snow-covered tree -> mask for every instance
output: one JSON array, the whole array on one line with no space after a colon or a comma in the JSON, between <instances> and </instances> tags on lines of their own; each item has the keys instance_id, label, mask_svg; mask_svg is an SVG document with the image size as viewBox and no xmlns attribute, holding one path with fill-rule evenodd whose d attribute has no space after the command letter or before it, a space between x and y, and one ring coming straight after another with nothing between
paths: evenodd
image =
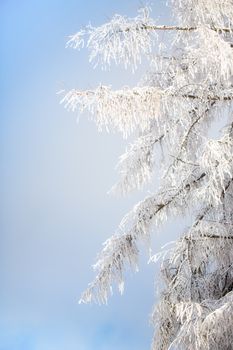
<instances>
[{"instance_id":1,"label":"snow-covered tree","mask_svg":"<svg viewBox=\"0 0 233 350\"><path fill-rule=\"evenodd\" d=\"M90 61L104 68L112 63L121 64L134 71L141 62L148 60L150 68L135 88L125 87L114 92L109 86L100 85L94 90L82 91L74 89L66 93L62 101L69 110L89 111L99 129L119 130L126 139L129 135L135 136L135 140L121 157L118 166L121 180L112 188L112 192L124 195L151 182L151 195L140 202L123 219L117 232L107 240L95 266L97 276L82 296L81 302L106 302L115 282L121 293L124 288L124 272L127 264L137 271L139 248L138 241L149 241L156 228L168 219L191 214L193 222L172 247L150 257L151 262L161 258L161 270L164 282L159 304L155 305L152 316L155 332L152 348L158 350L176 349L191 350L228 350L233 349L233 134L232 102L233 98L233 0L170 0L168 5L172 7L174 25L160 25L152 18L150 9L143 8L134 19L115 15L111 21L97 28L89 26L69 38L67 46L79 49L85 46L90 50ZM154 169L160 184L154 193ZM159 36L162 31L166 36Z\"/></svg>"}]
</instances>

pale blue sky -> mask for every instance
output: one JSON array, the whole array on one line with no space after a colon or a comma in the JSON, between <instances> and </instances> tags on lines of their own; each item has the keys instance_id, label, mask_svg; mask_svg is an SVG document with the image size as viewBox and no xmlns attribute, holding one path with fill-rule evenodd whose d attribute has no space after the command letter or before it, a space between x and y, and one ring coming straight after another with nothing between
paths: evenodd
<instances>
[{"instance_id":1,"label":"pale blue sky","mask_svg":"<svg viewBox=\"0 0 233 350\"><path fill-rule=\"evenodd\" d=\"M65 48L66 37L90 21L95 25L101 24L116 13L134 16L141 2L131 0L105 1L57 0L0 0L1 43L1 118L0 122L1 144L0 181L1 185L0 274L0 350L140 350L149 349L153 330L147 325L154 298L154 275L159 273L154 266L146 264L147 258L142 258L143 271L134 276L129 276L125 294L122 298L117 293L110 299L108 307L77 305L77 299L94 275L90 267L94 263L97 252L101 249L101 243L113 233L122 217L141 196L136 194L128 199L118 199L110 197L106 194L118 177L114 169L118 156L124 151L125 144L119 135L98 134L95 126L84 116L76 123L76 115L69 113L60 105L56 92L62 88L87 88L96 86L100 82L119 86L136 81L137 77L125 72L122 68L113 67L112 72L103 72L99 69L93 70L89 64L86 50L79 52ZM153 8L155 17L167 18L165 2L156 0Z\"/></svg>"}]
</instances>

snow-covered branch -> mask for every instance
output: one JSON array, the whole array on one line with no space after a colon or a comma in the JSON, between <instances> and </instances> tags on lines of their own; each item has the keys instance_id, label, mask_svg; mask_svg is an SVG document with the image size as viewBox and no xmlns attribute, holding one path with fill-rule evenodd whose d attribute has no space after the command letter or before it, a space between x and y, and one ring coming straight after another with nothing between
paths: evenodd
<instances>
[{"instance_id":1,"label":"snow-covered branch","mask_svg":"<svg viewBox=\"0 0 233 350\"><path fill-rule=\"evenodd\" d=\"M137 266L138 252L137 243L140 239L148 241L150 238L150 230L153 225L157 225L166 220L168 213L173 211L174 215L180 213L185 209L181 205L185 202L181 199L191 192L192 188L197 186L205 176L204 172L198 177L185 185L176 192L172 189L166 193L159 193L146 199L135 206L131 212L125 216L120 225L120 231L124 234L118 233L114 235L106 242L104 248L100 255L98 260L94 267L98 272L95 280L89 286L82 296L80 302L87 302L96 301L100 303L106 303L108 295L112 290L112 283L116 281L121 292L124 284L123 276L123 272L125 265L125 261L129 260L131 267L137 270Z\"/></svg>"},{"instance_id":2,"label":"snow-covered branch","mask_svg":"<svg viewBox=\"0 0 233 350\"><path fill-rule=\"evenodd\" d=\"M225 193L229 187L231 183L233 176L233 161L232 157L233 151L233 142L232 125L226 129L222 138L218 139L211 139L206 143L204 151L200 159L200 166L206 170L206 174L208 178L206 184L201 190L200 194L205 197L205 201L212 204L222 202Z\"/></svg>"},{"instance_id":3,"label":"snow-covered branch","mask_svg":"<svg viewBox=\"0 0 233 350\"><path fill-rule=\"evenodd\" d=\"M157 143L161 143L165 136L164 132L160 136L156 136L157 132L157 128L155 124L149 132L143 135L136 139L135 143L131 144L129 149L121 156L117 167L119 171L121 177L119 182L112 187L110 193L125 195L135 189L141 189L146 183L150 181L154 167L154 158L153 154L154 148Z\"/></svg>"},{"instance_id":4,"label":"snow-covered branch","mask_svg":"<svg viewBox=\"0 0 233 350\"><path fill-rule=\"evenodd\" d=\"M194 26L207 25L205 26L220 28L225 27L231 29L233 25L233 15L232 0L186 0L180 1L174 0L170 0L172 7L173 12L178 23L184 26Z\"/></svg>"},{"instance_id":5,"label":"snow-covered branch","mask_svg":"<svg viewBox=\"0 0 233 350\"><path fill-rule=\"evenodd\" d=\"M72 90L66 94L60 103L64 103L66 108L73 111L78 108L80 112L87 110L94 116L99 129L106 128L107 130L110 128L118 130L126 137L138 127L142 131L149 128L151 120L155 120L158 116L160 107L161 93L159 89L151 87L136 87L132 89L126 87L120 90L114 91L109 87L100 85L96 90L82 91Z\"/></svg>"},{"instance_id":6,"label":"snow-covered branch","mask_svg":"<svg viewBox=\"0 0 233 350\"><path fill-rule=\"evenodd\" d=\"M223 333L216 330L213 332L209 326L214 320L216 326L220 327L222 320L215 318L221 315L222 310L228 309L228 305L232 305L232 301L228 304L229 298L232 300L233 279L233 244L232 225L226 225L221 213L221 204L216 207L210 206L205 208L185 235L170 249L160 253L165 259L162 263L162 271L166 287L166 292L162 295L162 299L159 305L155 307L153 314L153 321L156 326L156 332L154 342L154 349L194 349L218 349L220 339L217 338ZM229 328L223 344L229 344L229 338L232 334ZM232 179L225 185L224 194L229 190L233 180ZM218 222L212 222L211 217L219 217ZM157 261L156 256L150 260ZM217 336L213 338L215 331Z\"/></svg>"},{"instance_id":7,"label":"snow-covered branch","mask_svg":"<svg viewBox=\"0 0 233 350\"><path fill-rule=\"evenodd\" d=\"M90 25L75 34L70 36L66 46L78 49L82 48L86 45L90 52L90 62L95 61L95 65L100 64L103 68L110 64L113 60L116 64L123 63L126 67L130 66L134 70L141 61L142 55L147 55L152 52L152 48L157 40L157 32L164 31L172 31L191 32L199 30L200 27L204 26L211 31L218 33L216 34L226 33L232 34L233 26L225 26L225 23L221 26L201 22L193 25L157 25L150 16L150 9L147 7L139 10L139 14L134 18L128 18L124 16L116 15L112 18L112 20L99 27L94 27Z\"/></svg>"},{"instance_id":8,"label":"snow-covered branch","mask_svg":"<svg viewBox=\"0 0 233 350\"><path fill-rule=\"evenodd\" d=\"M113 61L118 64L123 62L126 68L129 66L136 70L138 63L141 63L141 55L151 53L154 42L157 38L156 31L146 30L154 25L154 21L150 17L150 12L149 8L143 8L135 18L127 18L116 14L111 21L101 26L96 28L89 25L85 30L82 30L71 36L66 45L78 49L85 45L84 37L88 37L86 46L90 51L90 62L94 61L95 65L99 64L103 67L105 67Z\"/></svg>"},{"instance_id":9,"label":"snow-covered branch","mask_svg":"<svg viewBox=\"0 0 233 350\"><path fill-rule=\"evenodd\" d=\"M204 103L219 101L233 101L233 90L230 95L227 89L228 96L224 94L224 90L219 96L208 94L188 94L181 91L178 93L168 90L162 90L156 87L144 86L140 86L133 88L125 87L119 90L112 90L111 87L101 85L94 90L90 90L82 91L74 89L65 94L61 101L68 110L75 111L77 108L80 113L87 111L94 116L96 122L99 130L105 129L115 129L121 132L126 137L137 129L143 132L149 129L151 122L155 123L159 116L162 103L166 104L168 100L181 99L185 102L187 100L200 100Z\"/></svg>"},{"instance_id":10,"label":"snow-covered branch","mask_svg":"<svg viewBox=\"0 0 233 350\"><path fill-rule=\"evenodd\" d=\"M176 305L176 312L181 325L181 327L175 339L170 345L169 349L173 348L177 349L178 348L190 350L194 348L198 349L219 350L219 344L221 343L224 349L230 349L233 339L231 326L233 321L233 292L217 301L210 301L210 300L200 303L180 303ZM219 326L221 323L221 329Z\"/></svg>"}]
</instances>

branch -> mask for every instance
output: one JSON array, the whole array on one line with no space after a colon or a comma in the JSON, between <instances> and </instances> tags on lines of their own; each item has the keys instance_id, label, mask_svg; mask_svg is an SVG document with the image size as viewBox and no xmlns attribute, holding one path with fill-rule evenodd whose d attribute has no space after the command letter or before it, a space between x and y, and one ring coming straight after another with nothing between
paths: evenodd
<instances>
[{"instance_id":1,"label":"branch","mask_svg":"<svg viewBox=\"0 0 233 350\"><path fill-rule=\"evenodd\" d=\"M95 62L95 66L99 64L106 68L112 60L117 64L124 63L125 67L131 66L133 72L141 62L142 54L146 54L151 53L159 31L175 31L192 32L202 28L198 26L160 25L156 25L153 19L149 15L149 8L144 8L139 11L139 15L134 18L127 18L123 16L116 15L108 22L96 28L90 25L75 34L70 36L66 46L69 46L78 49L83 48L85 45L91 52L90 57L90 61ZM231 33L233 28L211 26L206 25L206 28L216 33ZM84 40L86 36L88 40Z\"/></svg>"},{"instance_id":2,"label":"branch","mask_svg":"<svg viewBox=\"0 0 233 350\"><path fill-rule=\"evenodd\" d=\"M178 152L175 158L174 162L171 163L166 172L164 176L165 179L168 175L171 169L175 170L174 169L175 165L179 162L177 161L181 161L181 157L184 150L185 152L185 148L188 142L189 136L196 124L198 124L201 118L205 117L207 113L210 109L215 103L215 101L210 104L210 106L206 110L195 119L189 127L184 136L179 147ZM194 108L190 113L196 114L196 110ZM185 162L183 161L182 161L183 163ZM194 167L194 164L193 165Z\"/></svg>"},{"instance_id":3,"label":"branch","mask_svg":"<svg viewBox=\"0 0 233 350\"><path fill-rule=\"evenodd\" d=\"M126 87L114 91L108 86L101 85L93 90L82 91L74 89L65 94L60 103L64 103L65 108L74 112L77 108L81 112L87 111L96 118L96 123L101 131L103 127L107 129L111 127L118 130L126 137L138 128L143 132L150 127L151 121L158 117L160 109L160 105L164 98L200 99L200 101L214 102L219 101L229 101L233 100L233 95L223 96L210 96L212 95L203 96L188 94L180 94L174 93L154 87L147 86L130 88Z\"/></svg>"},{"instance_id":4,"label":"branch","mask_svg":"<svg viewBox=\"0 0 233 350\"><path fill-rule=\"evenodd\" d=\"M233 100L233 95L225 96L216 96L216 95L214 96L208 95L203 98L210 101L229 101ZM189 94L185 94L181 95L181 97L193 99L202 99L203 97L201 96ZM173 95L176 96L180 96L178 95Z\"/></svg>"},{"instance_id":5,"label":"branch","mask_svg":"<svg viewBox=\"0 0 233 350\"><path fill-rule=\"evenodd\" d=\"M182 162L180 163L186 164L192 166L198 167L201 165L187 161L184 160L180 158L170 154L169 156L173 158L177 161Z\"/></svg>"},{"instance_id":6,"label":"branch","mask_svg":"<svg viewBox=\"0 0 233 350\"><path fill-rule=\"evenodd\" d=\"M157 222L164 220L163 211L168 209L183 193L184 197L193 187L207 175L203 172L199 177L180 188L178 190L174 195L164 199L160 193L147 198L136 206L131 213L124 218L120 226L120 230L126 232L122 235L120 234L114 235L106 241L105 245L94 268L100 270L95 279L88 287L82 296L80 302L86 303L94 301L101 303L106 303L108 295L112 290L111 286L114 280L118 282L118 287L121 293L123 290L123 271L125 263L127 259L132 267L137 270L138 249L136 243L139 238L149 238L149 230L152 224L153 220L157 218ZM130 225L130 230L126 227ZM161 217L157 216L161 213ZM130 224L132 220L134 224Z\"/></svg>"},{"instance_id":7,"label":"branch","mask_svg":"<svg viewBox=\"0 0 233 350\"><path fill-rule=\"evenodd\" d=\"M151 178L154 163L153 160L153 152L155 144L161 142L165 136L165 133L157 137L157 130L153 126L150 131L144 135L140 136L135 143L131 144L129 149L122 155L120 157L117 167L120 174L120 180L111 188L110 193L124 195L130 192L135 189L141 189Z\"/></svg>"},{"instance_id":8,"label":"branch","mask_svg":"<svg viewBox=\"0 0 233 350\"><path fill-rule=\"evenodd\" d=\"M200 237L193 237L192 233L188 235L185 235L182 239L194 241L196 241L202 238L206 238L227 239L233 239L233 235L231 236L225 235L211 234L207 234L203 233L198 236ZM201 221L203 221L206 216L210 211L212 208L213 210L213 205L208 205L210 206L206 207L202 214L198 216L196 220L189 231L190 232L199 225ZM231 178L227 183L225 187L222 190L221 194L221 198L224 198L226 192L229 188L233 181L233 178Z\"/></svg>"},{"instance_id":9,"label":"branch","mask_svg":"<svg viewBox=\"0 0 233 350\"><path fill-rule=\"evenodd\" d=\"M158 88L152 87L136 87L132 89L128 87L123 87L122 89L114 91L108 86L102 86L102 85L93 90L81 91L73 89L66 94L60 103L64 103L65 107L69 110L75 111L78 108L81 112L88 111L95 116L97 124L100 130L104 127L108 130L109 127L119 130L126 137L138 128L142 131L148 130L152 119L156 119L159 113L161 97L161 92Z\"/></svg>"},{"instance_id":10,"label":"branch","mask_svg":"<svg viewBox=\"0 0 233 350\"><path fill-rule=\"evenodd\" d=\"M188 27L186 26L180 26L172 25L174 26L166 25L142 25L135 29L141 30L156 31L161 31L159 30L166 31L186 31L188 32L197 30L200 28L197 26ZM219 33L223 33L221 32L228 33L232 33L233 29L233 28L221 28L212 26L207 28L210 29ZM126 28L125 31L127 32L131 30L131 28Z\"/></svg>"},{"instance_id":11,"label":"branch","mask_svg":"<svg viewBox=\"0 0 233 350\"><path fill-rule=\"evenodd\" d=\"M184 238L185 240L198 241L202 238L213 239L217 239L232 240L233 238L233 236L229 236L215 235L201 234L201 237L200 235L199 239L191 237L190 235L190 237L186 236Z\"/></svg>"}]
</instances>

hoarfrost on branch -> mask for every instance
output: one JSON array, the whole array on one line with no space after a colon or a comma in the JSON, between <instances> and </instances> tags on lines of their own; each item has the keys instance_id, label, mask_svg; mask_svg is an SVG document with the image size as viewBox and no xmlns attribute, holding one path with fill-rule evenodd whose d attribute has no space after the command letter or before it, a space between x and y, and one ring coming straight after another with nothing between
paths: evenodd
<instances>
[{"instance_id":1,"label":"hoarfrost on branch","mask_svg":"<svg viewBox=\"0 0 233 350\"><path fill-rule=\"evenodd\" d=\"M110 86L101 85L92 90L73 89L65 94L61 101L68 110L88 111L100 130L117 130L126 138L132 134L135 138L120 158L118 165L120 176L119 182L109 192L124 195L149 183L153 189L154 169L161 185L158 189L135 206L124 218L115 234L106 241L94 267L97 272L96 277L82 296L81 302L92 302L106 303L115 281L121 294L124 289L124 272L127 265L137 272L138 267L139 241L149 243L154 230L169 218L173 218L193 212L195 218L193 223L180 237L177 241L150 258L152 262L161 259L161 271L164 283L159 304L155 305L152 315L155 333L152 349L160 350L177 349L187 350L232 349L233 339L233 183L233 120L232 116L233 82L233 0L169 0L174 16L175 25L160 25L153 19L149 8L142 9L134 19L117 15L109 22L97 28L90 25L70 37L67 46L78 49L86 47L90 50L90 61L104 69L114 62L135 71L142 60L148 60L150 69L133 89L126 86L114 91ZM214 137L212 129L221 123L221 129ZM165 32L167 36L161 43L160 32Z\"/></svg>"}]
</instances>

